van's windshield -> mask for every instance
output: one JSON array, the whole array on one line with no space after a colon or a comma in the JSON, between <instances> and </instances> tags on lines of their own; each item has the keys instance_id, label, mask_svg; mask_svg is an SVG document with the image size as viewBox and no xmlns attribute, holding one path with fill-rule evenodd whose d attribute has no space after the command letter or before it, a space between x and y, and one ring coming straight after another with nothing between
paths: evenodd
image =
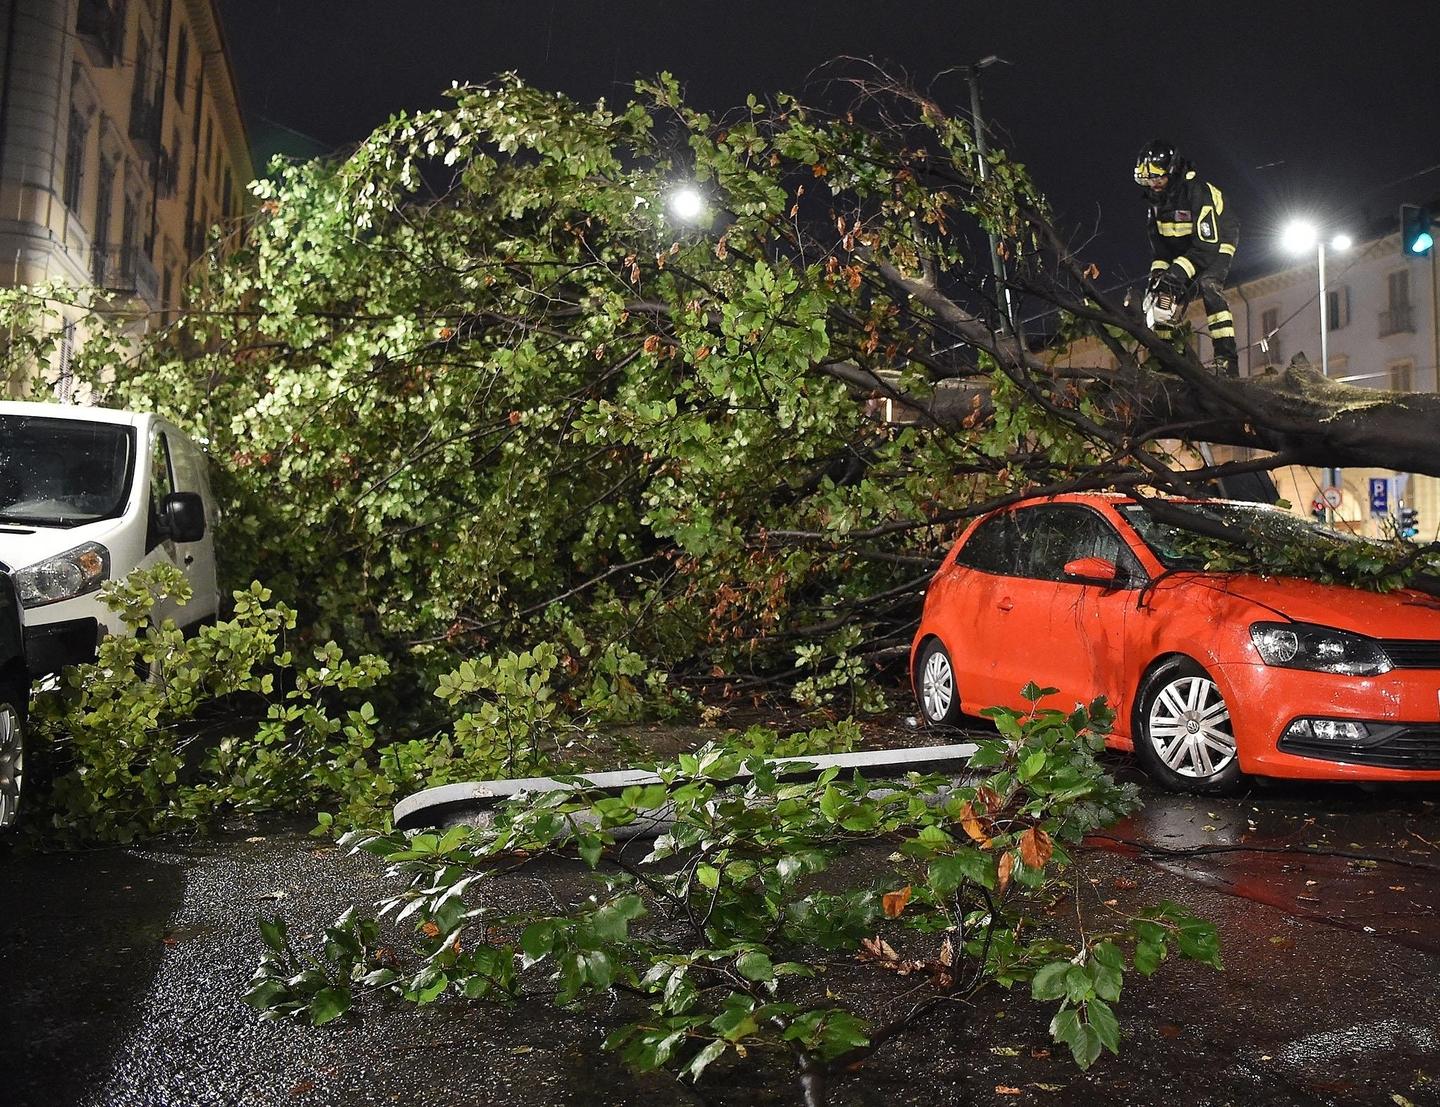
<instances>
[{"instance_id":1,"label":"van's windshield","mask_svg":"<svg viewBox=\"0 0 1440 1107\"><path fill-rule=\"evenodd\" d=\"M99 422L0 413L0 522L52 527L71 527L122 513L128 500L135 462L134 428Z\"/></svg>"}]
</instances>

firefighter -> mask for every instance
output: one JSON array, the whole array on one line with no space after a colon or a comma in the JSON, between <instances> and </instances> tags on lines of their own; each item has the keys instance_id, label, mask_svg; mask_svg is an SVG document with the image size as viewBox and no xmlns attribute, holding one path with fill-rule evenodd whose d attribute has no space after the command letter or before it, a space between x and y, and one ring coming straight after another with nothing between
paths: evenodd
<instances>
[{"instance_id":1,"label":"firefighter","mask_svg":"<svg viewBox=\"0 0 1440 1107\"><path fill-rule=\"evenodd\" d=\"M1148 230L1154 258L1150 272L1150 292L1173 297L1179 307L1173 318L1180 319L1185 306L1199 293L1207 314L1207 329L1213 344L1216 368L1228 376L1237 376L1238 360L1233 317L1222 290L1235 251L1238 235L1238 221L1219 188L1199 176L1189 162L1177 156L1173 145L1161 139L1147 144L1138 155L1133 179L1144 189L1149 207ZM1160 324L1155 331L1163 337L1170 337L1171 327Z\"/></svg>"}]
</instances>

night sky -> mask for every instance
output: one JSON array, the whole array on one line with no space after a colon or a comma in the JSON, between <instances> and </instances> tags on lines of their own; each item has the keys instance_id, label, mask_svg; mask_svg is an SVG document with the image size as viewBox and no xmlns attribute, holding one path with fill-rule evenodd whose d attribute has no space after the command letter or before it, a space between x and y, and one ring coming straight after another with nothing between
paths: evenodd
<instances>
[{"instance_id":1,"label":"night sky","mask_svg":"<svg viewBox=\"0 0 1440 1107\"><path fill-rule=\"evenodd\" d=\"M820 100L825 63L847 54L897 65L950 109L969 105L963 75L941 73L995 53L1015 64L992 66L984 75L985 112L1000 141L1025 163L1111 283L1147 268L1142 202L1130 176L1136 150L1153 136L1168 137L1227 193L1243 224L1237 271L1264 271L1280 263L1273 236L1286 217L1303 213L1363 235L1401 201L1440 198L1440 20L1431 1L1133 3L1123 0L862 3L786 3L601 0L219 0L253 143L261 150L281 139L293 151L307 148L290 130L330 150L355 142L394 112L437 105L451 80L478 81L505 70L583 100L624 101L634 78L668 69L683 81L693 105L716 112L743 102L746 94L789 90Z\"/></svg>"}]
</instances>

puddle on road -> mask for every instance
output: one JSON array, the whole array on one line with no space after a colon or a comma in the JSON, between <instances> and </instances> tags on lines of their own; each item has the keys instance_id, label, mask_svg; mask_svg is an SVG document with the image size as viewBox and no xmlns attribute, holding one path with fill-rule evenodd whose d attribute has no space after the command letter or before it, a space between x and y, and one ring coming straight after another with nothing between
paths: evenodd
<instances>
[{"instance_id":1,"label":"puddle on road","mask_svg":"<svg viewBox=\"0 0 1440 1107\"><path fill-rule=\"evenodd\" d=\"M1440 955L1440 930L1433 923L1440 906L1440 868L1431 852L1406 848L1404 826L1411 812L1390 809L1366 812L1298 811L1209 799L1188 800L1162 796L1108 832L1087 840L1091 846L1131 857L1209 889L1274 908L1287 915L1381 937L1411 949ZM1331 825L1344 831L1341 841L1333 838Z\"/></svg>"}]
</instances>

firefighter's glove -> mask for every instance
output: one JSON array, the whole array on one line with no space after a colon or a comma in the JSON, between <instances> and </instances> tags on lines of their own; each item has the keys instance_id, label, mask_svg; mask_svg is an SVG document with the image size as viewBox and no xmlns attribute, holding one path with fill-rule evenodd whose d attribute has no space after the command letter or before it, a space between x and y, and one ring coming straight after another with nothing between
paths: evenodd
<instances>
[{"instance_id":1,"label":"firefighter's glove","mask_svg":"<svg viewBox=\"0 0 1440 1107\"><path fill-rule=\"evenodd\" d=\"M1151 290L1157 295L1166 295L1178 300L1183 298L1188 282L1182 271L1173 265L1163 271L1159 271L1152 277Z\"/></svg>"}]
</instances>

